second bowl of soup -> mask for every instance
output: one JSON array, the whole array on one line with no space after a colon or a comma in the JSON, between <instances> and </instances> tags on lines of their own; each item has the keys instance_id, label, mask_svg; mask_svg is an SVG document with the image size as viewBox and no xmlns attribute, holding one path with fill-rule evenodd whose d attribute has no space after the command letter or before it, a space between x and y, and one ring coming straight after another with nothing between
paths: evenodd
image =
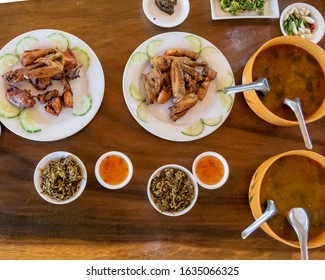
<instances>
[{"instance_id":1,"label":"second bowl of soup","mask_svg":"<svg viewBox=\"0 0 325 280\"><path fill-rule=\"evenodd\" d=\"M319 119L325 115L325 51L320 47L313 43L298 37L282 36L273 39L267 42L258 49L250 59L244 68L243 77L243 85L256 80L259 77L266 77L269 83L270 91L266 96L253 90L245 91L244 94L246 100L251 109L260 117L266 121L273 124L283 126L290 126L299 124L293 112L284 102L285 97L298 97L300 100L305 120L308 123Z\"/></svg>"}]
</instances>

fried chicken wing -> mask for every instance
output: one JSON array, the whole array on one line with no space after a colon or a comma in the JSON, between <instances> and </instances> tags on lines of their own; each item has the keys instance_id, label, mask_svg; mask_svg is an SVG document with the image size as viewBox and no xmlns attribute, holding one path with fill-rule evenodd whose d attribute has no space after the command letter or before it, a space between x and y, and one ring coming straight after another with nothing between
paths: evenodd
<instances>
[{"instance_id":1,"label":"fried chicken wing","mask_svg":"<svg viewBox=\"0 0 325 280\"><path fill-rule=\"evenodd\" d=\"M183 56L188 57L194 60L197 60L199 56L199 53L197 52L192 51L188 50L178 49L171 49L166 51L165 51L164 55L170 56L183 57Z\"/></svg>"},{"instance_id":2,"label":"fried chicken wing","mask_svg":"<svg viewBox=\"0 0 325 280\"><path fill-rule=\"evenodd\" d=\"M198 96L195 94L189 94L187 95L172 106L168 109L170 109L170 119L174 121L176 121L187 113L189 109L193 107L197 103L198 99Z\"/></svg>"},{"instance_id":3,"label":"fried chicken wing","mask_svg":"<svg viewBox=\"0 0 325 280\"><path fill-rule=\"evenodd\" d=\"M55 97L59 96L59 91L56 89L48 91L47 91L41 94L39 94L37 95L37 99L38 99L40 103L45 104Z\"/></svg>"},{"instance_id":4,"label":"fried chicken wing","mask_svg":"<svg viewBox=\"0 0 325 280\"><path fill-rule=\"evenodd\" d=\"M45 111L55 116L58 116L60 113L62 109L62 101L60 96L56 96L49 101L45 107Z\"/></svg>"},{"instance_id":5,"label":"fried chicken wing","mask_svg":"<svg viewBox=\"0 0 325 280\"><path fill-rule=\"evenodd\" d=\"M171 67L170 73L172 88L173 98L173 102L176 103L184 97L186 93L185 86L184 74L181 63L177 61L173 61Z\"/></svg>"},{"instance_id":6,"label":"fried chicken wing","mask_svg":"<svg viewBox=\"0 0 325 280\"><path fill-rule=\"evenodd\" d=\"M160 91L161 87L163 84L163 76L160 70L156 67L154 67L151 72L150 72L146 74L142 74L142 80L144 85L146 102L148 104L153 104L155 101Z\"/></svg>"},{"instance_id":7,"label":"fried chicken wing","mask_svg":"<svg viewBox=\"0 0 325 280\"><path fill-rule=\"evenodd\" d=\"M67 108L73 108L73 95L71 87L68 79L67 78L63 78L62 80L63 90L63 106Z\"/></svg>"},{"instance_id":8,"label":"fried chicken wing","mask_svg":"<svg viewBox=\"0 0 325 280\"><path fill-rule=\"evenodd\" d=\"M19 89L19 88L9 84L6 90L6 96L7 100L15 106L19 108L31 108L35 105L35 101L31 94L29 90L23 89Z\"/></svg>"},{"instance_id":9,"label":"fried chicken wing","mask_svg":"<svg viewBox=\"0 0 325 280\"><path fill-rule=\"evenodd\" d=\"M44 57L50 54L55 53L55 49L49 48L45 48L47 49L42 49L26 50L20 57L20 61L23 66L28 66L35 63L36 60L42 57Z\"/></svg>"}]
</instances>

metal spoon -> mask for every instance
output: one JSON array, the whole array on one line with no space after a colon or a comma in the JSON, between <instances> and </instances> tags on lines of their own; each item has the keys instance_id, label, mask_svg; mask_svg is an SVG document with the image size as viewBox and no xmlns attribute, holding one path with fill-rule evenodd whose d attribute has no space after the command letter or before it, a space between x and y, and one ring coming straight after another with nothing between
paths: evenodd
<instances>
[{"instance_id":1,"label":"metal spoon","mask_svg":"<svg viewBox=\"0 0 325 280\"><path fill-rule=\"evenodd\" d=\"M302 133L306 148L308 149L312 149L313 148L308 132L304 119L299 98L285 98L284 103L290 107L296 116L297 119Z\"/></svg>"},{"instance_id":2,"label":"metal spoon","mask_svg":"<svg viewBox=\"0 0 325 280\"><path fill-rule=\"evenodd\" d=\"M253 223L243 231L242 231L241 236L244 240L245 239L253 232L265 222L269 219L273 217L278 211L273 200L267 200L267 207L264 213Z\"/></svg>"},{"instance_id":3,"label":"metal spoon","mask_svg":"<svg viewBox=\"0 0 325 280\"><path fill-rule=\"evenodd\" d=\"M301 208L293 208L288 212L287 217L287 219L292 226L296 232L299 240L300 245L301 257L302 260L308 260L308 236L309 222L309 218L307 213L305 209Z\"/></svg>"},{"instance_id":4,"label":"metal spoon","mask_svg":"<svg viewBox=\"0 0 325 280\"><path fill-rule=\"evenodd\" d=\"M242 85L233 86L224 88L223 91L224 94L228 94L241 92L249 90L254 90L262 92L265 96L270 90L270 88L267 79L263 77L260 77L255 81L251 83Z\"/></svg>"}]
</instances>

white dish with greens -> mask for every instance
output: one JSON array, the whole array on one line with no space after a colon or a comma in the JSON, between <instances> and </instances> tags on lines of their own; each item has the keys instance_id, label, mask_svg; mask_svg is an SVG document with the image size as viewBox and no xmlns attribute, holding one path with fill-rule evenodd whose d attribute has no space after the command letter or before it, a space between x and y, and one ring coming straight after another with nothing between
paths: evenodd
<instances>
[{"instance_id":1,"label":"white dish with greens","mask_svg":"<svg viewBox=\"0 0 325 280\"><path fill-rule=\"evenodd\" d=\"M180 142L191 141L202 138L210 134L219 128L227 118L233 105L234 99L234 95L224 95L222 92L223 88L234 84L234 79L232 70L226 58L218 48L205 39L193 34L181 32L168 32L153 37L147 40L138 47L132 54L128 60L125 67L122 81L124 98L130 112L137 122L145 129L149 132L159 137L167 140ZM164 104L153 103L148 105L146 98L146 92L143 80L143 76L152 70L150 59L162 55L166 51L172 49L185 50L199 54L198 60L207 62L209 67L217 72L217 76L210 84L204 99L196 103L195 106L190 108L185 115L175 121L170 118L170 109L173 105L172 97Z\"/></svg>"},{"instance_id":2,"label":"white dish with greens","mask_svg":"<svg viewBox=\"0 0 325 280\"><path fill-rule=\"evenodd\" d=\"M277 0L253 0L249 1L223 0L210 0L211 12L211 16L213 20L235 19L264 18L279 18L279 8Z\"/></svg>"},{"instance_id":3,"label":"white dish with greens","mask_svg":"<svg viewBox=\"0 0 325 280\"><path fill-rule=\"evenodd\" d=\"M104 93L104 76L102 67L96 55L90 47L80 39L73 35L63 31L48 29L42 29L25 33L13 39L2 48L0 52L0 119L4 126L19 136L32 140L39 141L52 141L62 139L72 135L78 132L86 126L93 118L96 114L101 104ZM50 57L42 57L44 66L52 60L55 65L60 65L53 57L60 53L64 53L68 50L72 51L73 55L78 62L79 67L75 78L69 79L69 83L72 94L72 102L71 107L64 108L56 115L48 112L50 111L45 109L46 105L39 100L38 96L43 94L48 91L58 90L59 97L62 97L63 85L62 80L56 77L51 79L49 85L40 89L31 81L34 73L30 71L27 77L25 72L23 80L19 80L12 79L12 75L7 74L16 70L30 67L22 64L22 58L25 51L39 50L54 49L56 53ZM8 98L8 88L15 90L21 90L30 92L29 99L33 104L29 107L18 105L12 102L12 98ZM37 68L38 73L43 73Z\"/></svg>"}]
</instances>

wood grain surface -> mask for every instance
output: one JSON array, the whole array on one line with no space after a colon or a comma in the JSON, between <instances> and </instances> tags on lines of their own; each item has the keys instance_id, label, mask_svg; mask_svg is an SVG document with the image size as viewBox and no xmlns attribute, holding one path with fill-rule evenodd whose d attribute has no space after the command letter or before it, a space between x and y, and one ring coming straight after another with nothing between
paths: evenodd
<instances>
[{"instance_id":1,"label":"wood grain surface","mask_svg":"<svg viewBox=\"0 0 325 280\"><path fill-rule=\"evenodd\" d=\"M236 84L240 84L244 66L258 47L268 40L281 35L278 19L244 19L215 21L211 19L210 0L191 0L189 17L181 25L168 29L156 26L147 19L142 9L142 1L81 0L77 1L61 1L32 0L14 3L0 4L0 47L22 33L38 29L58 29L75 35L88 44L98 56L105 73L105 95L97 115L84 129L72 136L58 141L46 142L31 141L18 136L2 125L0 140L0 259L174 259L182 260L193 259L238 259L245 260L268 259L300 259L299 249L289 247L271 238L260 229L246 240L241 239L241 231L254 221L248 202L248 189L252 175L260 164L271 156L290 150L305 149L299 127L277 127L262 120L249 108L242 94L237 94L233 108L226 122L215 132L199 140L188 142L173 142L161 139L144 130L130 114L123 97L122 78L125 65L130 55L142 42L157 34L173 31L189 32L203 37L219 48L228 60L235 76ZM163 164L176 163L190 169L195 156L207 150L215 151L222 154L228 161L230 168L230 176L226 184L220 189L211 191L201 188L196 206L184 216L172 218L159 214L149 203L146 193L147 181L154 170ZM38 195L33 184L34 169L41 158L50 153L59 150L68 151L78 156L84 163L88 172L88 180L85 192L73 203L61 206L49 204ZM127 187L113 192L104 188L96 181L94 169L97 160L105 151L118 150L128 155L134 164L134 175ZM325 155L325 118L308 125L315 152ZM310 259L325 259L325 247L310 250ZM313 0L307 1L325 15L325 2ZM288 5L297 1L281 0L279 4L280 12ZM318 43L324 49L325 38Z\"/></svg>"}]
</instances>

